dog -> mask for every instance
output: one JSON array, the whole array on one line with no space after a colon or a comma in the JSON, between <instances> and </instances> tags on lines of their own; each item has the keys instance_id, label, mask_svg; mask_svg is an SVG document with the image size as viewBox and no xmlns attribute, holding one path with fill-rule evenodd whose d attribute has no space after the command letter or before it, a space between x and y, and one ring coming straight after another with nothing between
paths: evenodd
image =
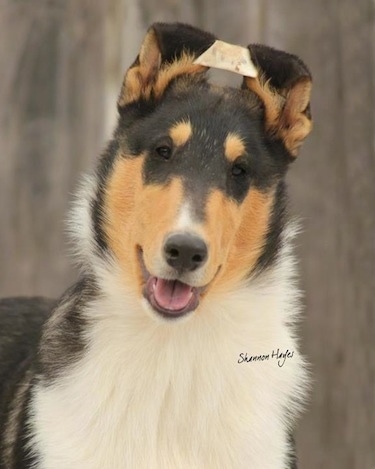
<instances>
[{"instance_id":1,"label":"dog","mask_svg":"<svg viewBox=\"0 0 375 469\"><path fill-rule=\"evenodd\" d=\"M118 101L118 125L93 174L84 180L73 206L70 227L81 272L80 279L56 301L34 298L12 298L1 301L0 330L0 411L1 467L7 469L288 469L297 467L292 436L308 390L308 371L297 342L295 326L300 308L292 246L296 228L287 213L286 173L312 126L310 111L311 75L304 63L296 56L263 45L235 46L224 43L211 34L183 23L155 23L149 28L135 62L126 73ZM211 83L207 74L210 67L225 68L244 75L241 88L221 87Z\"/></svg>"}]
</instances>

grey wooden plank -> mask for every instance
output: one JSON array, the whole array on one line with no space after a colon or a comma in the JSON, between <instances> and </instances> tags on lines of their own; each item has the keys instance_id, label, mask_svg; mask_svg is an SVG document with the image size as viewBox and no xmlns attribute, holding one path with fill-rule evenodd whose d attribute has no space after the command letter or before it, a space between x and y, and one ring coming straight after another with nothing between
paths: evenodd
<instances>
[{"instance_id":1,"label":"grey wooden plank","mask_svg":"<svg viewBox=\"0 0 375 469\"><path fill-rule=\"evenodd\" d=\"M79 171L95 158L102 143L104 89L103 44L103 9L99 1L95 6L87 0L61 2L48 2L6 1L1 4L0 27L0 69L4 71L0 94L0 120L1 124L0 157L1 170L0 199L1 224L0 231L0 295L44 293L49 296L59 294L73 278L74 274L64 253L65 249L63 230L69 195L76 183Z\"/></svg>"},{"instance_id":2,"label":"grey wooden plank","mask_svg":"<svg viewBox=\"0 0 375 469\"><path fill-rule=\"evenodd\" d=\"M298 440L302 468L375 468L375 351L373 341L375 330L374 316L375 258L375 187L373 183L375 173L374 130L374 42L371 38L374 26L374 3L369 1L313 2L290 1L270 1L267 13L265 38L272 45L288 49L300 55L312 68L314 80L313 115L315 119L315 130L291 173L291 192L297 211L304 215L305 231L299 243L307 308L304 326L305 349L313 364L315 382L312 394L312 403L301 427Z\"/></svg>"}]
</instances>

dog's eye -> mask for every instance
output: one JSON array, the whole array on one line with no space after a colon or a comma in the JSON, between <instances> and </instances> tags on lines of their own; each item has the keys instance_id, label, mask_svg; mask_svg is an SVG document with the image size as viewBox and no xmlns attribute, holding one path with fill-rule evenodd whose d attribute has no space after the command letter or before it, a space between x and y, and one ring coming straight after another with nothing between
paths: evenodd
<instances>
[{"instance_id":1,"label":"dog's eye","mask_svg":"<svg viewBox=\"0 0 375 469\"><path fill-rule=\"evenodd\" d=\"M233 165L231 171L232 175L235 177L245 176L247 173L247 169L242 165L238 163L237 163Z\"/></svg>"},{"instance_id":2,"label":"dog's eye","mask_svg":"<svg viewBox=\"0 0 375 469\"><path fill-rule=\"evenodd\" d=\"M166 145L160 145L155 148L155 152L161 157L166 160L170 159L170 158L172 154L172 148Z\"/></svg>"}]
</instances>

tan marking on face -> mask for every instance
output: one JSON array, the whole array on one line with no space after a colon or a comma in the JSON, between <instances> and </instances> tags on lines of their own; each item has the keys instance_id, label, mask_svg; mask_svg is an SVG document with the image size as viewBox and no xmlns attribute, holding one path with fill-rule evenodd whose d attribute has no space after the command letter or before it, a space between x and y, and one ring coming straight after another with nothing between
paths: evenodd
<instances>
[{"instance_id":1,"label":"tan marking on face","mask_svg":"<svg viewBox=\"0 0 375 469\"><path fill-rule=\"evenodd\" d=\"M144 185L142 178L142 168L144 156L132 158L119 157L115 163L104 197L104 209L105 219L103 227L109 247L125 275L124 282L141 295L144 280L137 255L137 246L142 246L144 259L147 269L152 272L155 265L155 259L160 259L164 237L173 230L183 198L183 183L178 177L166 185ZM212 191L207 199L205 222L196 229L208 243L209 257L201 284L207 284L213 280L207 293L227 290L245 278L254 267L263 249L270 220L274 198L274 189L264 193L256 189L251 189L242 204L238 205L219 190Z\"/></svg>"},{"instance_id":2,"label":"tan marking on face","mask_svg":"<svg viewBox=\"0 0 375 469\"><path fill-rule=\"evenodd\" d=\"M229 247L235 234L238 221L238 216L239 209L237 204L229 199L222 191L217 190L213 190L208 197L206 205L206 213L205 222L202 228L204 239L208 242L209 250L209 259L206 268L205 279L208 284L214 277L220 266L225 263Z\"/></svg>"},{"instance_id":3,"label":"tan marking on face","mask_svg":"<svg viewBox=\"0 0 375 469\"><path fill-rule=\"evenodd\" d=\"M108 246L115 256L121 266L127 266L130 271L127 280L131 282L133 287L138 289L138 285L140 272L135 269L136 263L136 253L133 241L134 214L136 210L137 202L137 196L140 192L143 184L142 179L142 172L143 156L133 158L118 158L114 165L113 171L107 185L104 197L104 205L103 209L105 214L104 231L106 235Z\"/></svg>"},{"instance_id":4,"label":"tan marking on face","mask_svg":"<svg viewBox=\"0 0 375 469\"><path fill-rule=\"evenodd\" d=\"M142 246L146 266L150 272L155 265L155 259L160 259L161 255L163 242L167 234L172 231L178 216L178 211L183 199L183 186L180 179L174 177L168 185L148 185L143 187L138 199L137 209L138 213L136 222L137 226L136 233L137 238L136 243Z\"/></svg>"},{"instance_id":5,"label":"tan marking on face","mask_svg":"<svg viewBox=\"0 0 375 469\"><path fill-rule=\"evenodd\" d=\"M185 145L187 141L188 141L192 134L192 127L190 121L183 121L176 124L170 129L169 134L173 141L176 146L181 146Z\"/></svg>"},{"instance_id":6,"label":"tan marking on face","mask_svg":"<svg viewBox=\"0 0 375 469\"><path fill-rule=\"evenodd\" d=\"M242 139L238 134L234 133L229 133L226 138L224 143L224 147L225 155L228 160L232 162L245 153L245 147L244 143Z\"/></svg>"},{"instance_id":7,"label":"tan marking on face","mask_svg":"<svg viewBox=\"0 0 375 469\"><path fill-rule=\"evenodd\" d=\"M138 258L137 247L142 247L145 264L148 270L152 269L156 257L160 254L164 238L171 230L176 219L183 193L181 180L177 179L172 180L168 185L144 185L142 178L142 168L144 157L140 156L135 158L120 158L115 162L111 177L108 182L104 198L104 210L105 216L104 229L108 244L126 277L125 281L133 289L140 294L143 286L143 277Z\"/></svg>"},{"instance_id":8,"label":"tan marking on face","mask_svg":"<svg viewBox=\"0 0 375 469\"><path fill-rule=\"evenodd\" d=\"M207 231L210 247L210 261L212 265L210 269L210 276L214 274L220 265L221 269L208 292L216 292L230 289L235 284L245 278L255 266L263 248L268 230L274 199L274 189L265 193L255 189L250 189L249 193L243 203L239 206L222 195L218 191L211 196L207 206L208 227Z\"/></svg>"}]
</instances>

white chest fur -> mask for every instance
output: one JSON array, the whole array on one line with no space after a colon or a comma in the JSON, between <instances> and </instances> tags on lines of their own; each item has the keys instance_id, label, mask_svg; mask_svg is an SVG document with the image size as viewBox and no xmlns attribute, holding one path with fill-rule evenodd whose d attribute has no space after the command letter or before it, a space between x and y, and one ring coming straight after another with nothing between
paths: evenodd
<instances>
[{"instance_id":1,"label":"white chest fur","mask_svg":"<svg viewBox=\"0 0 375 469\"><path fill-rule=\"evenodd\" d=\"M88 336L90 345L83 357L56 385L36 388L33 401L34 422L33 429L35 447L40 456L39 468L44 469L258 469L281 469L287 467L287 444L286 424L290 421L285 412L287 408L294 417L296 410L291 407L303 388L305 374L289 323L297 313L291 288L284 282L268 282L214 299L214 303L203 304L200 312L182 323L160 324L148 317L136 304L121 304L112 294L113 307L105 300L98 302L90 313L94 318ZM250 356L269 355L268 359L240 363L240 353ZM281 362L271 355L277 351L294 353Z\"/></svg>"}]
</instances>

